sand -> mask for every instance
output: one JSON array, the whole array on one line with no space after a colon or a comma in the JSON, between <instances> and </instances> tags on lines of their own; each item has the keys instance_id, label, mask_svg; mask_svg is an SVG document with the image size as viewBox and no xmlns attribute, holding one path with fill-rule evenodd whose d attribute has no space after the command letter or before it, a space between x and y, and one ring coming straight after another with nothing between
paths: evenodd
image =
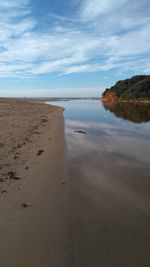
<instances>
[{"instance_id":1,"label":"sand","mask_svg":"<svg viewBox=\"0 0 150 267\"><path fill-rule=\"evenodd\" d=\"M149 186L149 168L146 163L143 167L142 176L136 161L129 164L131 157L120 158L122 147L118 146L117 165L115 155L107 151L102 136L99 140L98 150L92 149L90 139L85 142L79 143L81 135L84 140L90 135L82 135L82 131L74 130L71 140L75 147L75 153L70 153L67 161L64 131L63 109L38 102L18 100L0 100L0 229L0 267L101 267L150 267L150 229L149 225L150 213L149 205L150 201ZM100 148L103 152L100 157L95 157ZM117 137L112 135L110 142L114 143ZM146 149L143 154L140 150L141 155L147 158ZM68 149L71 144L68 138ZM75 135L79 135L79 139L75 139Z\"/></svg>"},{"instance_id":2,"label":"sand","mask_svg":"<svg viewBox=\"0 0 150 267\"><path fill-rule=\"evenodd\" d=\"M72 235L71 224L69 214L69 184L67 171L66 152L66 148L64 134L64 123L62 113L62 109L46 105L46 104L20 100L0 100L0 124L1 128L0 133L0 213L1 217L0 222L0 266L5 267L62 267L73 266L72 245Z\"/></svg>"}]
</instances>

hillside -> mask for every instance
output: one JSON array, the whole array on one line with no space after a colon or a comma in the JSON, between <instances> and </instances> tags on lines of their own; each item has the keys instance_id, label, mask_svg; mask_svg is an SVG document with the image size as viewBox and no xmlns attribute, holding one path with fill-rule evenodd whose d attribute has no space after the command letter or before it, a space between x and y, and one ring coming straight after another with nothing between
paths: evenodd
<instances>
[{"instance_id":1,"label":"hillside","mask_svg":"<svg viewBox=\"0 0 150 267\"><path fill-rule=\"evenodd\" d=\"M132 78L120 81L119 81L113 86L109 89L106 89L102 95L102 101L107 102L107 101L116 102L131 101L129 102L140 101L150 101L150 75L140 75L136 76L133 76Z\"/></svg>"}]
</instances>

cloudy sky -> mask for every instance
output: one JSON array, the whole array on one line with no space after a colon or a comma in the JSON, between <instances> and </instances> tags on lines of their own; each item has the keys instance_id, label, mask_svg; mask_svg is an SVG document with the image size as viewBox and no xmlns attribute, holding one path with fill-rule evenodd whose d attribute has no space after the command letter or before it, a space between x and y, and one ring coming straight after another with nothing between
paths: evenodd
<instances>
[{"instance_id":1,"label":"cloudy sky","mask_svg":"<svg viewBox=\"0 0 150 267\"><path fill-rule=\"evenodd\" d=\"M0 96L89 96L98 96L103 89L112 85L118 80L138 74L150 74L150 0L54 0L0 0Z\"/></svg>"}]
</instances>

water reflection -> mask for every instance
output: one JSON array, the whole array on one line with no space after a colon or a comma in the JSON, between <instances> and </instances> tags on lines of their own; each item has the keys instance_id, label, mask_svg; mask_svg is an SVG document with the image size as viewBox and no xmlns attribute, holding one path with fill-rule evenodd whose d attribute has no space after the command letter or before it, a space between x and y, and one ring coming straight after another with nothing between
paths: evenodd
<instances>
[{"instance_id":1,"label":"water reflection","mask_svg":"<svg viewBox=\"0 0 150 267\"><path fill-rule=\"evenodd\" d=\"M149 223L150 219L150 132L150 123L138 123L141 122L148 122L150 118L146 105L138 107L127 105L116 107L107 106L103 107L99 101L69 101L65 102L55 103L65 107L65 127L69 159L69 171L71 186L71 207L73 226L76 266L81 267L85 266L88 267L107 266L111 267L122 266L122 267L133 266L139 267L144 266L150 266L150 259L149 255L150 239ZM87 134L82 134L75 131L85 131Z\"/></svg>"},{"instance_id":2,"label":"water reflection","mask_svg":"<svg viewBox=\"0 0 150 267\"><path fill-rule=\"evenodd\" d=\"M106 102L108 103L103 103L104 108L115 114L117 117L121 118L137 123L147 122L150 121L150 105L146 104L142 104L124 103L118 103Z\"/></svg>"}]
</instances>

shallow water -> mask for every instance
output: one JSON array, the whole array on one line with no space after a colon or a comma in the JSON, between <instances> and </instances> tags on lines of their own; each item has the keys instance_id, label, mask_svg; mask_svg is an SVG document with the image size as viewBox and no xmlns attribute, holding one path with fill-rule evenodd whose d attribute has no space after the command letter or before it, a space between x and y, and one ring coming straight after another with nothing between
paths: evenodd
<instances>
[{"instance_id":1,"label":"shallow water","mask_svg":"<svg viewBox=\"0 0 150 267\"><path fill-rule=\"evenodd\" d=\"M73 227L75 259L77 267L88 267L110 266L119 267L150 266L150 106L143 106L123 104L118 106L107 105L103 106L100 101L82 100L74 100L52 103L65 107L65 128L69 159L69 171L71 183L71 204ZM82 131L86 132L85 134L74 131Z\"/></svg>"}]
</instances>

